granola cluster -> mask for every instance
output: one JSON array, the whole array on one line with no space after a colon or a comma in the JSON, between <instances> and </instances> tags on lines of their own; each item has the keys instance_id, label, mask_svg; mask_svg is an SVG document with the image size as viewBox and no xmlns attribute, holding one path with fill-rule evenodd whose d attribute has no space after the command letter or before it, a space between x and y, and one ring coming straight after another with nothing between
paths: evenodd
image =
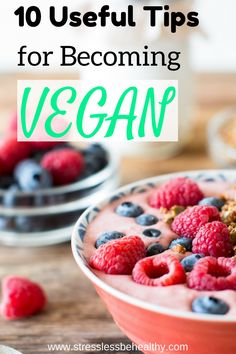
<instances>
[{"instance_id":1,"label":"granola cluster","mask_svg":"<svg viewBox=\"0 0 236 354\"><path fill-rule=\"evenodd\" d=\"M161 212L164 213L163 221L170 225L171 225L177 215L178 215L185 210L185 207L176 205L172 207L169 210L165 208L161 208Z\"/></svg>"},{"instance_id":2,"label":"granola cluster","mask_svg":"<svg viewBox=\"0 0 236 354\"><path fill-rule=\"evenodd\" d=\"M227 200L221 211L221 216L222 222L226 224L227 225L230 232L231 238L234 244L236 245L236 200Z\"/></svg>"},{"instance_id":3,"label":"granola cluster","mask_svg":"<svg viewBox=\"0 0 236 354\"><path fill-rule=\"evenodd\" d=\"M228 200L222 208L221 213L221 218L224 223L229 226L235 223L236 223L236 200Z\"/></svg>"}]
</instances>

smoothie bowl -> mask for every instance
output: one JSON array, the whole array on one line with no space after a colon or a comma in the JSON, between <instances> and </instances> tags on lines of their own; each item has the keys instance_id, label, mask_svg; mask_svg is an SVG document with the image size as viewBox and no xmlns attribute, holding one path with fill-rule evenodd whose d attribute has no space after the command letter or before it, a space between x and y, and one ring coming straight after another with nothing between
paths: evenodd
<instances>
[{"instance_id":1,"label":"smoothie bowl","mask_svg":"<svg viewBox=\"0 0 236 354\"><path fill-rule=\"evenodd\" d=\"M154 353L176 351L194 354L223 353L232 354L236 349L235 335L236 325L236 259L235 255L236 233L236 174L231 171L196 171L165 175L138 182L121 188L108 198L85 211L75 225L72 237L72 248L75 259L80 268L93 284L100 296L104 301L118 326L144 353Z\"/></svg>"}]
</instances>

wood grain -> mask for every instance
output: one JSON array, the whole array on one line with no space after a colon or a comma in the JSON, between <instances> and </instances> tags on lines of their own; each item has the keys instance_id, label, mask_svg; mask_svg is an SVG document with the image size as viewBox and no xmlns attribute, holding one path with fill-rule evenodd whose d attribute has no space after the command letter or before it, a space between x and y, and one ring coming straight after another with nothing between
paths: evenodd
<instances>
[{"instance_id":1,"label":"wood grain","mask_svg":"<svg viewBox=\"0 0 236 354\"><path fill-rule=\"evenodd\" d=\"M74 261L71 253L70 244L58 246L32 249L25 249L0 247L0 277L9 274L23 275L41 283L48 294L49 303L45 312L33 318L21 321L10 322L0 319L0 340L1 344L9 345L26 354L49 354L48 344L98 343L102 341L106 343L129 342L116 326L88 280L82 275ZM122 160L121 168L122 184L143 178L174 171L215 167L207 155L205 129L210 118L218 111L235 102L236 90L236 75L201 75L196 78L197 90L197 103L193 118L194 137L188 147L178 156L169 160L156 162L149 158L126 158ZM15 81L16 77L12 75L2 76L0 80L0 112L1 118L0 129L3 130L6 125L9 114L15 107L16 94Z\"/></svg>"}]
</instances>

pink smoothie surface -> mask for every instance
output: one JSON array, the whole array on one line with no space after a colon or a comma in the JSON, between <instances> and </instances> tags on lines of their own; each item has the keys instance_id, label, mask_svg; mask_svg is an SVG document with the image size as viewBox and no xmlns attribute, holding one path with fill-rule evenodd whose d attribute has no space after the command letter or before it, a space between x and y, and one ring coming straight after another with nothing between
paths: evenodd
<instances>
[{"instance_id":1,"label":"pink smoothie surface","mask_svg":"<svg viewBox=\"0 0 236 354\"><path fill-rule=\"evenodd\" d=\"M149 206L148 202L149 196L153 191L152 189L146 192L128 195L117 200L102 209L96 217L89 225L87 229L84 241L85 256L88 261L95 251L95 243L97 239L102 233L110 231L118 231L123 233L127 236L136 235L140 236L146 246L158 242L167 249L170 242L178 237L171 229L169 225L162 221L158 221L155 225L149 226L142 226L136 223L135 218L123 217L116 214L115 210L118 205L125 201L133 202L139 205L143 208L145 213L151 214L156 216L161 220L163 216L159 210ZM148 303L184 311L191 311L191 305L193 300L197 297L205 295L210 296L214 296L227 302L230 307L230 311L224 316L236 318L236 291L231 290L221 291L199 291L188 288L186 284L175 285L163 287L155 287L138 284L133 281L132 276L124 275L108 275L103 272L92 269L95 274L106 283L118 290ZM236 185L223 182L200 182L198 185L206 197L211 196L224 196L230 199L236 199ZM161 235L157 238L144 236L143 231L148 228L156 228L161 231ZM176 253L171 250L164 251L170 253L181 259L192 253L189 252L184 254Z\"/></svg>"}]
</instances>

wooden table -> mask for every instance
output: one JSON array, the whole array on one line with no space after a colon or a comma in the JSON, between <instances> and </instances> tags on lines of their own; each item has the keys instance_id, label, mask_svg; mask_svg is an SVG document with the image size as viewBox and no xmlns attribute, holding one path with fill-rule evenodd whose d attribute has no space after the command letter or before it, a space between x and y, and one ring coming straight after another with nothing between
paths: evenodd
<instances>
[{"instance_id":1,"label":"wooden table","mask_svg":"<svg viewBox=\"0 0 236 354\"><path fill-rule=\"evenodd\" d=\"M0 276L11 274L23 275L31 278L42 284L48 294L49 304L45 312L35 317L22 321L10 322L0 319L0 343L14 347L25 354L50 353L47 344L59 344L98 343L102 341L106 343L124 342L128 341L116 326L91 285L79 270L72 257L70 244L63 245L43 248L27 249L0 247ZM168 172L190 169L209 168L215 167L207 155L206 148L205 128L210 118L218 111L235 103L236 91L236 75L201 75L196 78L197 94L197 103L195 109L193 122L194 126L194 138L182 154L175 158L157 163L149 158L123 158L121 169L122 183L128 182ZM1 125L2 130L6 125L9 113L15 106L15 75L11 76L1 76L0 83L0 103Z\"/></svg>"}]
</instances>

